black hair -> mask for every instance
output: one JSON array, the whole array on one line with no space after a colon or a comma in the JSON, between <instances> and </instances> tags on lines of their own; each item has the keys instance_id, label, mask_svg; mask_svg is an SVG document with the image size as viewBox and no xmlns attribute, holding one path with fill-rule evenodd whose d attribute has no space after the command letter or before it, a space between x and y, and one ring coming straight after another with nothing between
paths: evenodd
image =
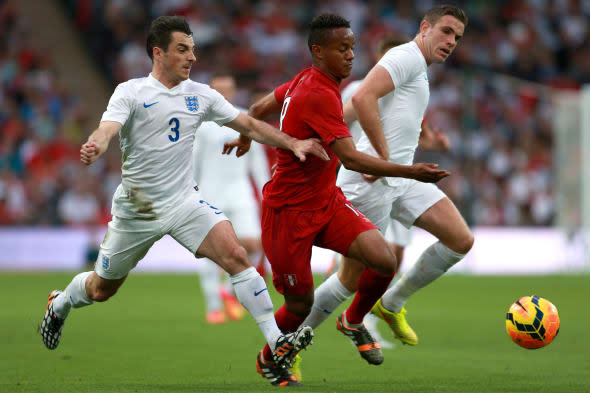
<instances>
[{"instance_id":1,"label":"black hair","mask_svg":"<svg viewBox=\"0 0 590 393\"><path fill-rule=\"evenodd\" d=\"M350 22L339 15L335 14L321 14L312 20L309 25L310 30L308 40L308 47L311 52L312 45L325 45L330 40L333 29L342 28L350 28Z\"/></svg>"},{"instance_id":2,"label":"black hair","mask_svg":"<svg viewBox=\"0 0 590 393\"><path fill-rule=\"evenodd\" d=\"M423 19L430 23L430 25L435 25L442 16L449 15L454 17L463 23L464 27L467 27L468 22L468 18L465 12L460 8L456 6L452 5L441 5L431 9L426 12Z\"/></svg>"},{"instance_id":3,"label":"black hair","mask_svg":"<svg viewBox=\"0 0 590 393\"><path fill-rule=\"evenodd\" d=\"M174 32L181 32L191 37L192 32L185 18L181 16L161 16L152 21L149 30L146 45L146 50L149 57L153 62L153 48L158 47L166 51L172 39L171 34Z\"/></svg>"}]
</instances>

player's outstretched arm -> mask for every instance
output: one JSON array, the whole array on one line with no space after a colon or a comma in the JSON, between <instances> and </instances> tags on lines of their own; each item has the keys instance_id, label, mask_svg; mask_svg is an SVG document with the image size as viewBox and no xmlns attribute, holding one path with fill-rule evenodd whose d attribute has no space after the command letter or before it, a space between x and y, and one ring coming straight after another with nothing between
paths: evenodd
<instances>
[{"instance_id":1,"label":"player's outstretched arm","mask_svg":"<svg viewBox=\"0 0 590 393\"><path fill-rule=\"evenodd\" d=\"M281 110L281 106L277 101L273 91L268 94L251 105L248 111L248 115L256 119L263 120L273 114L278 114ZM245 154L249 151L251 144L251 138L243 134L240 134L239 138L224 144L223 154L230 154L233 148L237 148L236 152L236 156L239 157Z\"/></svg>"},{"instance_id":2,"label":"player's outstretched arm","mask_svg":"<svg viewBox=\"0 0 590 393\"><path fill-rule=\"evenodd\" d=\"M341 161L344 167L350 170L377 176L398 177L409 178L424 182L434 183L450 175L449 171L438 169L438 164L426 163L420 163L409 166L395 164L390 162L358 151L354 145L351 137L336 139L331 145L331 149Z\"/></svg>"},{"instance_id":3,"label":"player's outstretched arm","mask_svg":"<svg viewBox=\"0 0 590 393\"><path fill-rule=\"evenodd\" d=\"M120 123L111 121L104 121L99 124L99 126L89 137L87 142L83 144L80 150L80 161L86 165L89 165L96 161L100 155L106 151L109 143L113 136L118 133L122 126Z\"/></svg>"},{"instance_id":4,"label":"player's outstretched arm","mask_svg":"<svg viewBox=\"0 0 590 393\"><path fill-rule=\"evenodd\" d=\"M354 116L349 112L353 109L356 114L356 117L377 153L383 160L389 160L389 149L382 128L379 111L378 100L395 89L394 84L387 70L380 65L376 65L371 70L360 85L356 93L352 96L351 103L345 106L344 111L344 119L350 119Z\"/></svg>"},{"instance_id":5,"label":"player's outstretched arm","mask_svg":"<svg viewBox=\"0 0 590 393\"><path fill-rule=\"evenodd\" d=\"M313 139L300 140L292 137L284 133L264 122L257 120L250 116L240 113L237 118L225 125L237 131L241 134L247 137L255 140L261 143L282 148L287 150L291 150L301 161L305 161L307 154L312 154L324 160L329 160L329 156L323 148L318 139ZM225 144L223 154L230 154L233 149L230 144ZM238 155L240 148L238 145Z\"/></svg>"},{"instance_id":6,"label":"player's outstretched arm","mask_svg":"<svg viewBox=\"0 0 590 393\"><path fill-rule=\"evenodd\" d=\"M281 105L277 101L275 96L274 91L268 94L251 105L247 113L252 117L256 119L263 120L272 114L276 114L280 113L281 109Z\"/></svg>"}]
</instances>

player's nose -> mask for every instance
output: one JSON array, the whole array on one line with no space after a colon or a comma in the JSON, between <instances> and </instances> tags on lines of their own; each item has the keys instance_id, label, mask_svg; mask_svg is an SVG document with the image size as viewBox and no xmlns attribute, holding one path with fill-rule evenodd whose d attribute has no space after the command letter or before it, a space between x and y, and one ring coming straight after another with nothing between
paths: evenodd
<instances>
[{"instance_id":1,"label":"player's nose","mask_svg":"<svg viewBox=\"0 0 590 393\"><path fill-rule=\"evenodd\" d=\"M355 58L354 51L351 49L349 49L346 54L347 56L346 55L347 60L353 60Z\"/></svg>"}]
</instances>

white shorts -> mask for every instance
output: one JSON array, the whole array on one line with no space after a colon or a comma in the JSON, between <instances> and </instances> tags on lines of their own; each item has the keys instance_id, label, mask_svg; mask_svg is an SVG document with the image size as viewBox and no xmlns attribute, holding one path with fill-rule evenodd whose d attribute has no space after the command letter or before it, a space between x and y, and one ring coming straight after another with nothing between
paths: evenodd
<instances>
[{"instance_id":1,"label":"white shorts","mask_svg":"<svg viewBox=\"0 0 590 393\"><path fill-rule=\"evenodd\" d=\"M180 206L164 214L156 220L146 220L122 218L115 216L109 224L103 241L100 247L99 254L95 266L96 273L101 277L107 279L118 279L127 275L146 254L152 245L167 233L198 258L196 252L207 235L214 225L227 219L223 212L213 207L207 202L201 199L201 194L195 191L190 193Z\"/></svg>"},{"instance_id":2,"label":"white shorts","mask_svg":"<svg viewBox=\"0 0 590 393\"><path fill-rule=\"evenodd\" d=\"M412 230L405 227L398 221L394 219L390 219L389 224L386 231L384 235L385 239L390 243L394 243L399 246L403 247L407 247L410 243L412 238Z\"/></svg>"},{"instance_id":3,"label":"white shorts","mask_svg":"<svg viewBox=\"0 0 590 393\"><path fill-rule=\"evenodd\" d=\"M429 208L446 196L437 186L431 183L424 183L410 179L404 179L398 187L392 187L382 178L372 183L366 182L360 173L356 175L347 171L338 175L338 183L348 200L385 234L390 221L390 217L398 221L409 230L415 221L419 217Z\"/></svg>"}]
</instances>

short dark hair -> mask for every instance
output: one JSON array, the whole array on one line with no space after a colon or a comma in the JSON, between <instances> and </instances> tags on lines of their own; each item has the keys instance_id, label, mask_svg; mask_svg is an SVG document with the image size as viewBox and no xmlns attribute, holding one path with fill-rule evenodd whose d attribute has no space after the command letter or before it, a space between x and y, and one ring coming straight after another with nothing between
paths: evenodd
<instances>
[{"instance_id":1,"label":"short dark hair","mask_svg":"<svg viewBox=\"0 0 590 393\"><path fill-rule=\"evenodd\" d=\"M181 16L161 16L152 21L149 30L146 45L146 50L149 57L153 62L153 48L158 47L163 49L166 51L172 39L171 34L174 32L181 32L191 37L192 32L185 18Z\"/></svg>"},{"instance_id":2,"label":"short dark hair","mask_svg":"<svg viewBox=\"0 0 590 393\"><path fill-rule=\"evenodd\" d=\"M423 19L430 23L431 25L435 25L442 16L448 15L453 16L464 24L464 27L467 27L468 22L468 18L465 12L460 8L456 6L450 5L441 5L431 9L426 12Z\"/></svg>"},{"instance_id":3,"label":"short dark hair","mask_svg":"<svg viewBox=\"0 0 590 393\"><path fill-rule=\"evenodd\" d=\"M338 28L350 28L350 22L339 15L335 14L321 14L312 20L309 25L310 30L308 40L308 47L311 52L312 45L325 45L329 40L331 38L332 30Z\"/></svg>"},{"instance_id":4,"label":"short dark hair","mask_svg":"<svg viewBox=\"0 0 590 393\"><path fill-rule=\"evenodd\" d=\"M388 50L392 48L409 42L408 38L404 36L395 34L388 34L379 41L377 45L377 53L380 55L384 55Z\"/></svg>"}]
</instances>

